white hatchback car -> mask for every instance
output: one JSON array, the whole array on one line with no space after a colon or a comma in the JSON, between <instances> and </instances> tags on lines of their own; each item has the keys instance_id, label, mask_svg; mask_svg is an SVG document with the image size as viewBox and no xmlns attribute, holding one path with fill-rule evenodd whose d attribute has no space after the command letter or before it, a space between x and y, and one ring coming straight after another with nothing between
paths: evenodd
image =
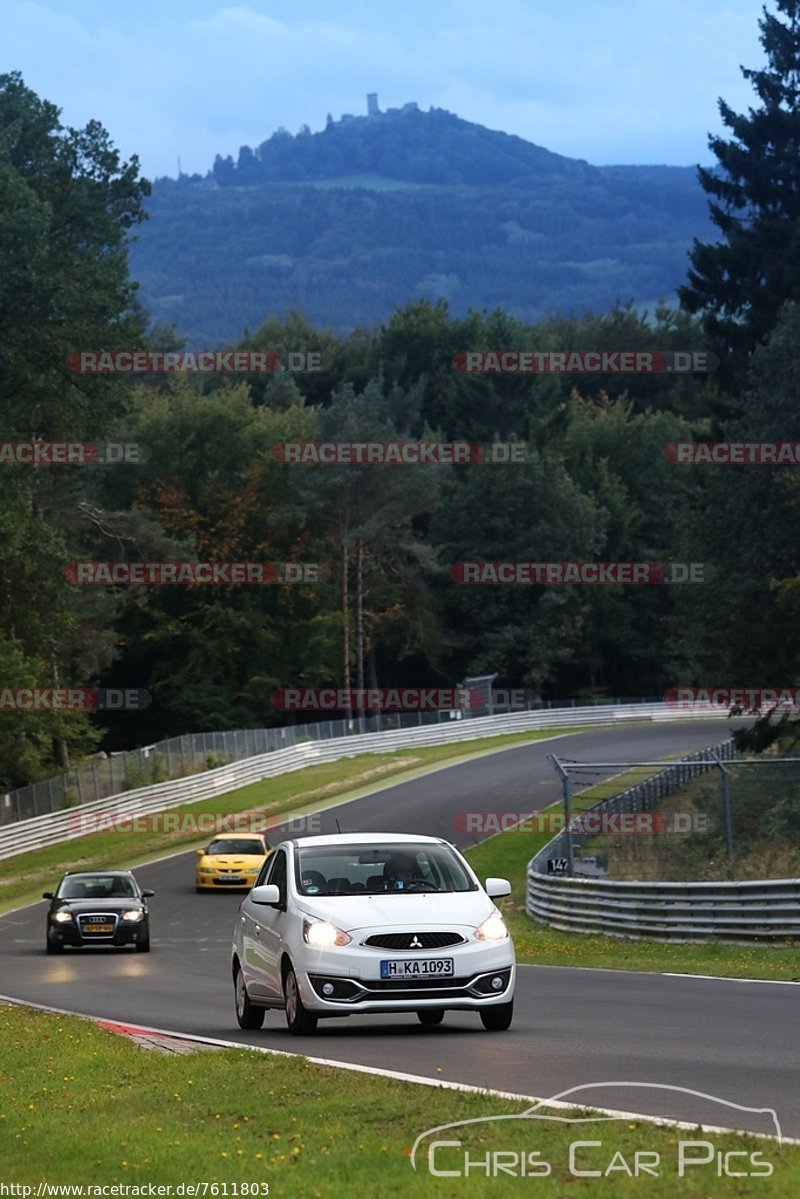
<instances>
[{"instance_id":1,"label":"white hatchback car","mask_svg":"<svg viewBox=\"0 0 800 1199\"><path fill-rule=\"evenodd\" d=\"M278 843L240 907L234 933L232 967L237 1018L242 1029L261 1028L267 1008L284 1009L291 1033L312 1034L321 1018L363 1013L415 1012L423 1025L439 1025L447 1009L477 1011L486 1030L503 1031L511 1025L515 979L515 957L510 935L492 899L511 893L506 879L487 878L483 887L463 856L451 844L439 838L400 834L340 834L297 838Z\"/></svg>"}]
</instances>

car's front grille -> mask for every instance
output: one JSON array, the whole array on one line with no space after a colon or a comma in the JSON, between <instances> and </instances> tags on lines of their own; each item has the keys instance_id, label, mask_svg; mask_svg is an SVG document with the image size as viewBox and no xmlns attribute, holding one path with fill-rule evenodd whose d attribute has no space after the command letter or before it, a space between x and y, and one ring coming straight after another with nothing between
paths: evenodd
<instances>
[{"instance_id":1,"label":"car's front grille","mask_svg":"<svg viewBox=\"0 0 800 1199\"><path fill-rule=\"evenodd\" d=\"M429 999L455 1003L460 1000L480 999L500 994L508 988L511 978L511 967L505 967L496 971L463 977L449 978L442 980L432 978L372 979L359 979L309 974L310 981L317 994L330 1002L335 1002L354 1007L361 1003L372 1001L412 1004L419 1000ZM502 986L496 987L491 984L498 976L502 981Z\"/></svg>"},{"instance_id":2,"label":"car's front grille","mask_svg":"<svg viewBox=\"0 0 800 1199\"><path fill-rule=\"evenodd\" d=\"M372 980L360 980L362 985L370 991L386 991L384 992L434 989L440 992L462 989L470 984L473 978L447 978L437 985L435 978L428 977L418 978L407 978Z\"/></svg>"},{"instance_id":3,"label":"car's front grille","mask_svg":"<svg viewBox=\"0 0 800 1199\"><path fill-rule=\"evenodd\" d=\"M415 932L410 932L378 934L367 937L363 944L370 947L395 950L422 949L434 949L443 948L462 943L466 940L461 934L454 932Z\"/></svg>"},{"instance_id":4,"label":"car's front grille","mask_svg":"<svg viewBox=\"0 0 800 1199\"><path fill-rule=\"evenodd\" d=\"M79 929L82 936L94 939L113 936L117 926L118 914L111 911L111 913L91 913L79 915L78 920ZM104 931L94 931L100 928Z\"/></svg>"}]
</instances>

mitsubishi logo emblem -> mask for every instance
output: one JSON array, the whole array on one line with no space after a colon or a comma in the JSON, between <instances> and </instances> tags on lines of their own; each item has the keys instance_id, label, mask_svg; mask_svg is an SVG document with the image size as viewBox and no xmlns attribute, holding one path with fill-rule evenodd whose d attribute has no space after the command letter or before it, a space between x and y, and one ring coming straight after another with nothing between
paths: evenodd
<instances>
[{"instance_id":1,"label":"mitsubishi logo emblem","mask_svg":"<svg viewBox=\"0 0 800 1199\"><path fill-rule=\"evenodd\" d=\"M415 933L410 943L409 948L422 948L422 944Z\"/></svg>"}]
</instances>

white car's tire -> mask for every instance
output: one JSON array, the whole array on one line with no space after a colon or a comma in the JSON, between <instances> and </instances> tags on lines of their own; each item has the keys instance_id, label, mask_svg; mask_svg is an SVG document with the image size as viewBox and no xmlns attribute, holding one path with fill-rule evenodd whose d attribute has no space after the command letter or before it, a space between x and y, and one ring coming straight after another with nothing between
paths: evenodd
<instances>
[{"instance_id":1,"label":"white car's tire","mask_svg":"<svg viewBox=\"0 0 800 1199\"><path fill-rule=\"evenodd\" d=\"M287 1024L291 1032L295 1035L312 1035L316 1030L319 1018L307 1011L302 1002L295 973L291 965L286 968L284 979L284 987L285 1009Z\"/></svg>"}]
</instances>

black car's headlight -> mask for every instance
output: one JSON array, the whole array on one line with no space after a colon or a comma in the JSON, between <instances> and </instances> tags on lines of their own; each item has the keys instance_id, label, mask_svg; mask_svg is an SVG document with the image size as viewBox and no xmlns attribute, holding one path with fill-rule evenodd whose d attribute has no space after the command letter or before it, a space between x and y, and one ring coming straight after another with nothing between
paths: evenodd
<instances>
[{"instance_id":1,"label":"black car's headlight","mask_svg":"<svg viewBox=\"0 0 800 1199\"><path fill-rule=\"evenodd\" d=\"M144 912L140 909L130 909L122 912L122 920L126 922L136 922L141 921L144 917Z\"/></svg>"},{"instance_id":2,"label":"black car's headlight","mask_svg":"<svg viewBox=\"0 0 800 1199\"><path fill-rule=\"evenodd\" d=\"M74 918L71 911L65 909L61 909L52 914L52 921L59 923L66 923L73 922Z\"/></svg>"}]
</instances>

